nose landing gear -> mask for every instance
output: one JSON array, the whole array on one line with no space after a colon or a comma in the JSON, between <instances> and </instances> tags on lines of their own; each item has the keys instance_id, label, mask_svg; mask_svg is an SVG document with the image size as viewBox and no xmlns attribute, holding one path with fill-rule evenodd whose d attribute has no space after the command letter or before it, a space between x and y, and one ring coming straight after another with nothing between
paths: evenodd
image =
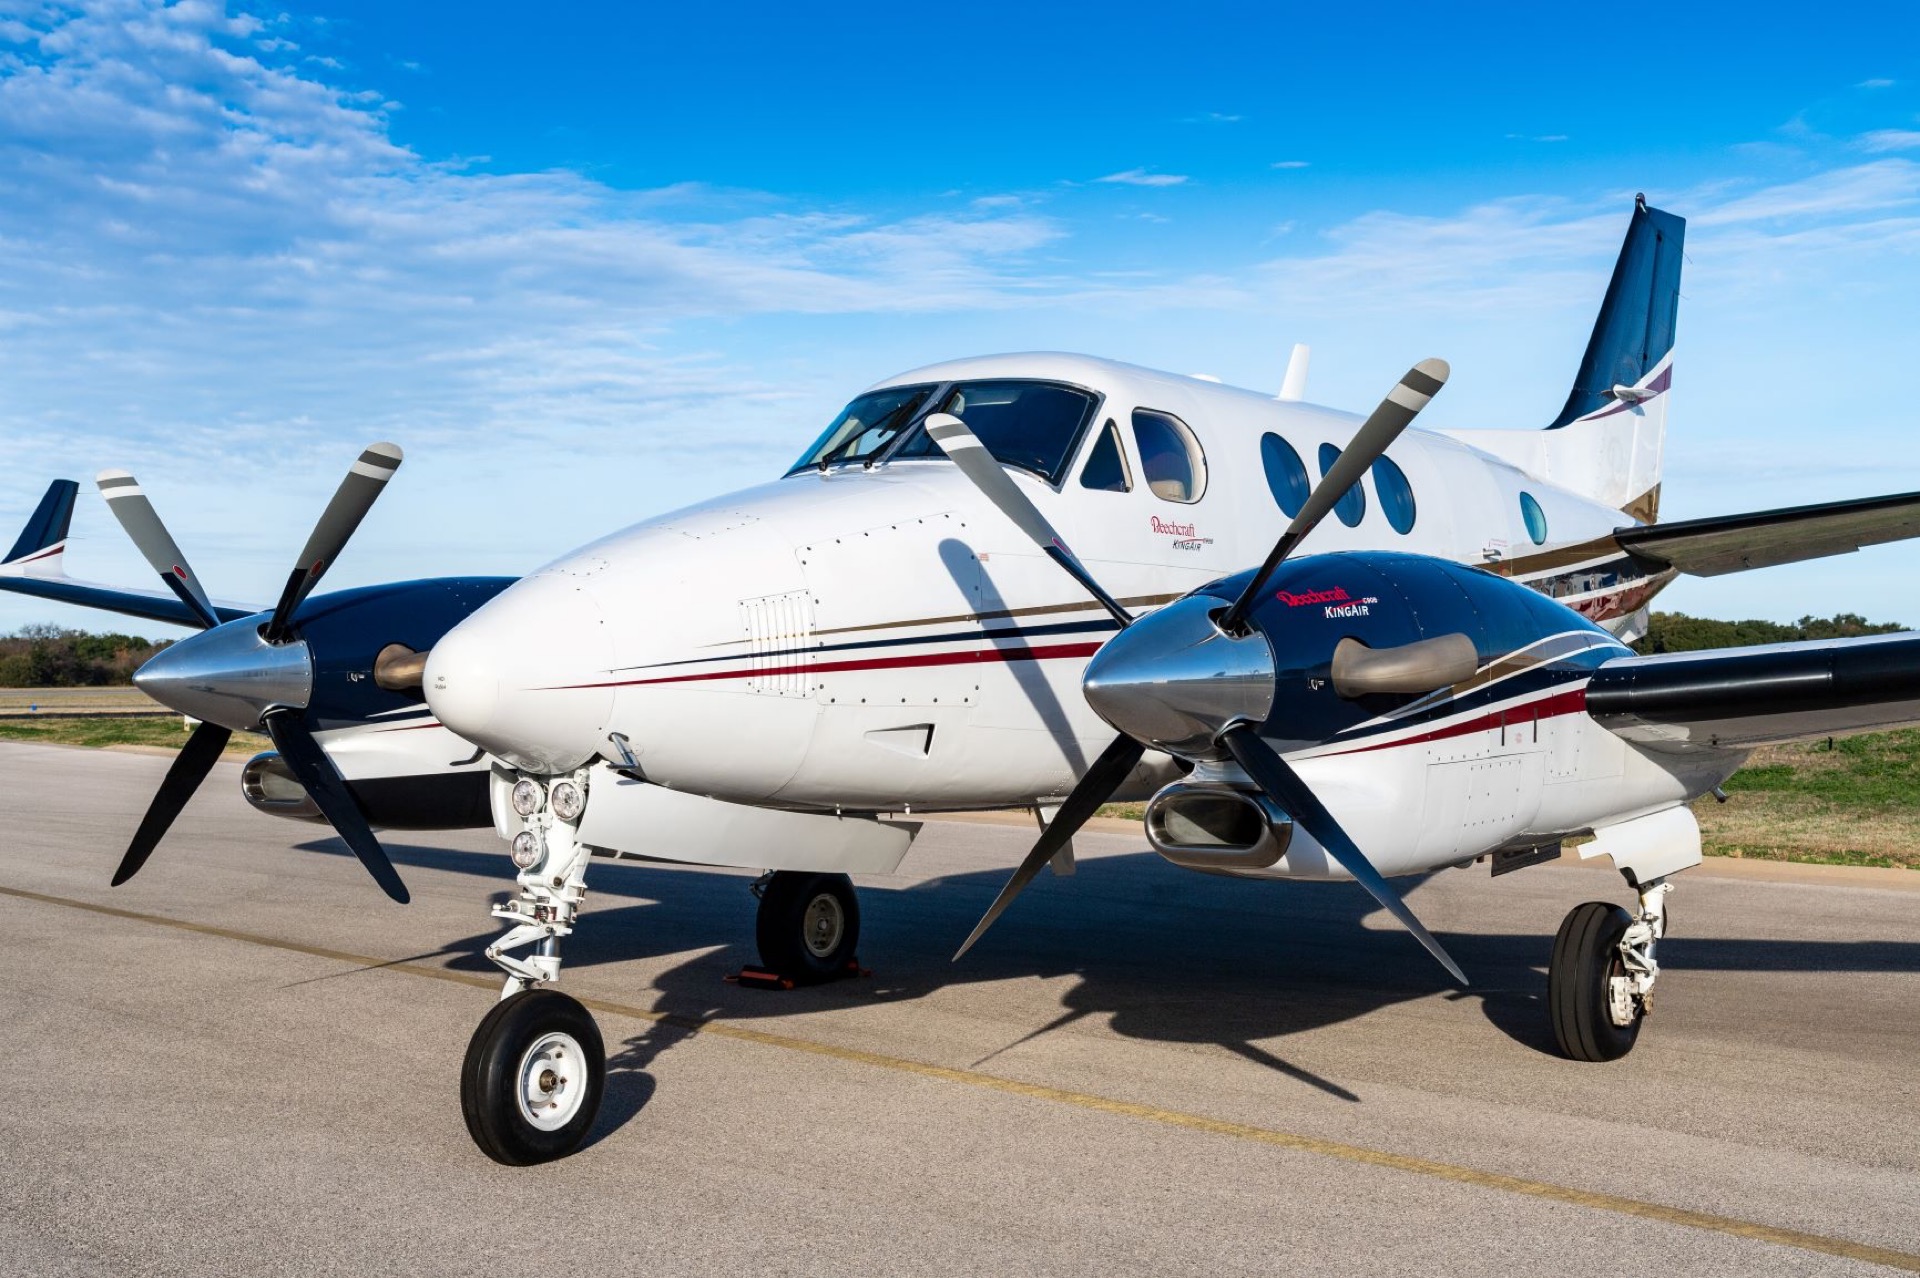
<instances>
[{"instance_id":1,"label":"nose landing gear","mask_svg":"<svg viewBox=\"0 0 1920 1278\"><path fill-rule=\"evenodd\" d=\"M605 1046L591 1014L576 999L542 986L560 978L560 940L572 932L585 891L584 876L592 850L576 838L585 803L587 776L583 770L547 786L532 777L517 780L515 813L522 828L514 843L520 894L491 911L508 929L485 952L506 974L501 999L478 1026L470 1042L461 1076L461 1106L472 1139L488 1156L508 1165L526 1165L565 1157L585 1142L597 1114L605 1081Z\"/></svg>"},{"instance_id":2,"label":"nose landing gear","mask_svg":"<svg viewBox=\"0 0 1920 1278\"><path fill-rule=\"evenodd\" d=\"M1641 913L1637 916L1610 902L1586 902L1574 908L1565 918L1556 937L1549 968L1549 1013L1559 1051L1570 1059L1589 1062L1617 1060L1632 1050L1645 1017L1650 1013L1659 967L1654 957L1655 946L1666 930L1665 898L1674 885L1661 879L1639 885Z\"/></svg>"}]
</instances>

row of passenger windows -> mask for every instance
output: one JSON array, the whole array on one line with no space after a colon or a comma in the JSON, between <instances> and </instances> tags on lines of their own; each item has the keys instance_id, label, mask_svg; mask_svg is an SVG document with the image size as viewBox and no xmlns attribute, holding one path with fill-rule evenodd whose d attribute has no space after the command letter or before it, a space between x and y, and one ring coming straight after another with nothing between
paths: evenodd
<instances>
[{"instance_id":1,"label":"row of passenger windows","mask_svg":"<svg viewBox=\"0 0 1920 1278\"><path fill-rule=\"evenodd\" d=\"M1059 483L1098 401L1080 388L1047 382L1010 380L885 388L858 397L827 429L794 469L905 458L938 458L942 453L918 423L931 410L960 417L997 460ZM1146 487L1162 500L1186 504L1198 502L1207 488L1206 462L1199 442L1184 422L1169 413L1141 408L1129 417L1134 446ZM1259 443L1264 474L1274 500L1289 518L1299 515L1313 486L1306 466L1292 445L1277 433L1267 432ZM1118 424L1110 417L1100 428L1080 475L1083 488L1128 492L1134 485ZM1418 518L1415 496L1403 470L1383 455L1370 468L1382 514L1395 533L1410 534ZM1346 527L1358 527L1366 516L1367 494L1358 481L1335 503L1334 514ZM1522 492L1519 504L1528 536L1537 545L1547 540L1546 514L1533 495ZM1342 456L1335 444L1321 443L1316 460L1323 479Z\"/></svg>"}]
</instances>

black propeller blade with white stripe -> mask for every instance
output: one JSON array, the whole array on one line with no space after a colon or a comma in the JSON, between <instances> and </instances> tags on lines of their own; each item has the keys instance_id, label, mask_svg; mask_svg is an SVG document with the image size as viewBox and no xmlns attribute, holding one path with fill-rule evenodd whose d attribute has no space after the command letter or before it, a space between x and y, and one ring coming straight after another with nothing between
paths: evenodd
<instances>
[{"instance_id":1,"label":"black propeller blade with white stripe","mask_svg":"<svg viewBox=\"0 0 1920 1278\"><path fill-rule=\"evenodd\" d=\"M1146 746L1123 734L1115 739L1082 777L1043 834L953 957L957 960L964 955L1040 871L1112 795L1143 757Z\"/></svg>"},{"instance_id":2,"label":"black propeller blade with white stripe","mask_svg":"<svg viewBox=\"0 0 1920 1278\"><path fill-rule=\"evenodd\" d=\"M1229 728L1219 739L1251 779L1331 855L1379 904L1393 914L1455 979L1464 985L1470 983L1462 970L1399 897L1304 781L1251 727L1243 723Z\"/></svg>"},{"instance_id":3,"label":"black propeller blade with white stripe","mask_svg":"<svg viewBox=\"0 0 1920 1278\"><path fill-rule=\"evenodd\" d=\"M171 766L111 880L111 886L122 886L140 870L191 797L219 759L232 734L230 730L217 724L202 722L195 729Z\"/></svg>"},{"instance_id":4,"label":"black propeller blade with white stripe","mask_svg":"<svg viewBox=\"0 0 1920 1278\"><path fill-rule=\"evenodd\" d=\"M151 567L197 618L203 629L211 629L221 622L198 578L160 519L135 477L125 470L105 470L96 475L96 483L112 512Z\"/></svg>"},{"instance_id":5,"label":"black propeller blade with white stripe","mask_svg":"<svg viewBox=\"0 0 1920 1278\"><path fill-rule=\"evenodd\" d=\"M339 554L403 461L403 452L396 444L381 442L369 446L353 464L315 526L290 575L263 635L269 643L281 642L289 635L291 614L308 595Z\"/></svg>"}]
</instances>

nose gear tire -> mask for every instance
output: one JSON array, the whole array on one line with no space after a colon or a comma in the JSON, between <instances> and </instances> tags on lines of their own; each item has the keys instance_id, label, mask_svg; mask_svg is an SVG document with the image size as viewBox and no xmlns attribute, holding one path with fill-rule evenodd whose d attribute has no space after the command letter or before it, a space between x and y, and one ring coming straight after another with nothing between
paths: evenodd
<instances>
[{"instance_id":1,"label":"nose gear tire","mask_svg":"<svg viewBox=\"0 0 1920 1278\"><path fill-rule=\"evenodd\" d=\"M1644 1010L1635 1002L1627 1025L1618 1024L1612 1011L1613 981L1627 974L1618 946L1633 919L1626 909L1609 902L1586 902L1574 908L1564 920L1555 939L1548 975L1550 1017L1558 1050L1569 1059L1588 1062L1614 1061L1632 1050L1644 1019Z\"/></svg>"},{"instance_id":2,"label":"nose gear tire","mask_svg":"<svg viewBox=\"0 0 1920 1278\"><path fill-rule=\"evenodd\" d=\"M461 1074L461 1105L470 1136L485 1154L504 1165L521 1166L556 1160L574 1152L585 1140L595 1120L604 1089L606 1056L603 1041L591 1014L573 998L548 988L524 990L496 1004L481 1021L469 1044Z\"/></svg>"},{"instance_id":3,"label":"nose gear tire","mask_svg":"<svg viewBox=\"0 0 1920 1278\"><path fill-rule=\"evenodd\" d=\"M800 984L819 983L845 974L856 960L860 926L859 902L850 879L844 874L781 871L773 874L761 894L756 927L758 950L765 968Z\"/></svg>"}]
</instances>

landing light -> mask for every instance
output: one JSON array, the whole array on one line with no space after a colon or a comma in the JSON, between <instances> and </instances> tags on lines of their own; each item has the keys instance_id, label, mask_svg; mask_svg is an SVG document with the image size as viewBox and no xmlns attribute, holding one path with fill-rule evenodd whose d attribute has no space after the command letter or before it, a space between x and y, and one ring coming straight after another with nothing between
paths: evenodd
<instances>
[{"instance_id":1,"label":"landing light","mask_svg":"<svg viewBox=\"0 0 1920 1278\"><path fill-rule=\"evenodd\" d=\"M523 818L531 817L540 808L543 795L540 786L532 780L523 778L517 782L512 791L511 798L512 807L517 815Z\"/></svg>"},{"instance_id":2,"label":"landing light","mask_svg":"<svg viewBox=\"0 0 1920 1278\"><path fill-rule=\"evenodd\" d=\"M584 806L584 797L579 787L570 781L561 780L554 785L549 795L552 810L555 816L563 822L571 822L581 814Z\"/></svg>"}]
</instances>

